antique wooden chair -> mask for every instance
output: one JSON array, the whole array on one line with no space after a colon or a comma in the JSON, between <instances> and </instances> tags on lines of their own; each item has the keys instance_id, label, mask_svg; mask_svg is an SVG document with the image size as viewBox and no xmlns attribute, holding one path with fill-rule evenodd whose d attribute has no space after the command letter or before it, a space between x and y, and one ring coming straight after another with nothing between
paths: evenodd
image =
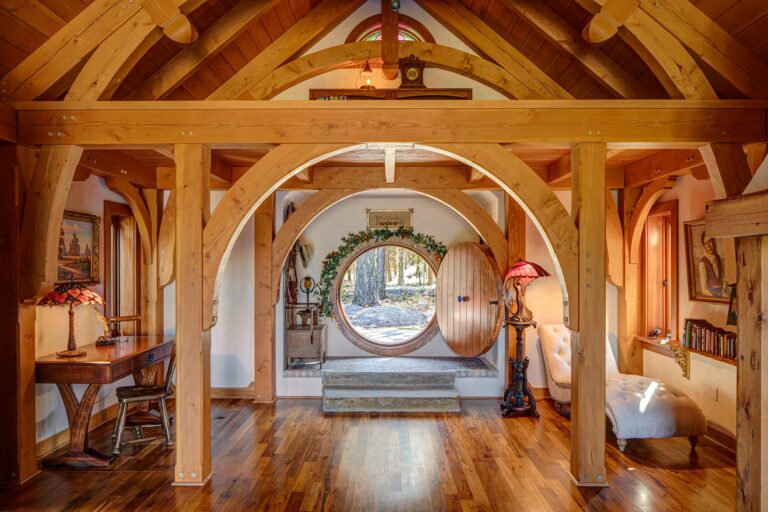
<instances>
[{"instance_id":1,"label":"antique wooden chair","mask_svg":"<svg viewBox=\"0 0 768 512\"><path fill-rule=\"evenodd\" d=\"M174 443L171 430L166 401L173 395L173 380L176 366L175 347L166 374L164 385L139 385L119 387L116 391L119 407L113 434L114 444L113 455L119 455L122 445L150 441L158 439L165 439L166 446ZM160 413L159 424L141 424L133 427L134 439L123 442L123 436L126 424L128 406L132 403L146 402L147 401L159 401ZM142 428L160 427L163 431L163 436L144 437Z\"/></svg>"}]
</instances>

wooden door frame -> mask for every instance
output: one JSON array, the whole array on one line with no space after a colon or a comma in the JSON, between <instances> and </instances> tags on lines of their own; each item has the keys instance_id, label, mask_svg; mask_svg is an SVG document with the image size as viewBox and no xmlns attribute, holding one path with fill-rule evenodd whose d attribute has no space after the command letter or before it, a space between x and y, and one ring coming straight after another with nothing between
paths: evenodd
<instances>
[{"instance_id":1,"label":"wooden door frame","mask_svg":"<svg viewBox=\"0 0 768 512\"><path fill-rule=\"evenodd\" d=\"M104 285L105 317L120 316L111 310L112 305L109 300L110 284L112 269L112 249L111 245L112 239L111 231L112 221L114 217L130 218L137 222L130 207L126 204L105 200L103 205L104 245ZM142 253L140 238L137 224L134 231L135 239L137 243L134 252L136 277L135 282L135 295L136 311L132 314L141 315ZM141 321L137 321L135 325L135 332L141 332Z\"/></svg>"}]
</instances>

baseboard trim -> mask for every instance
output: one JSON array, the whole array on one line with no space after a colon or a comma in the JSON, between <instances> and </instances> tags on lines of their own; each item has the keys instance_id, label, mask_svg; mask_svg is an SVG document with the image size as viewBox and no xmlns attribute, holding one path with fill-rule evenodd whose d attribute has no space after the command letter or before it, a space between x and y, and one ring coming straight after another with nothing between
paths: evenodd
<instances>
[{"instance_id":1,"label":"baseboard trim","mask_svg":"<svg viewBox=\"0 0 768 512\"><path fill-rule=\"evenodd\" d=\"M707 425L707 432L704 436L710 441L714 443L719 447L725 450L735 456L737 449L737 441L736 437L723 427L708 420Z\"/></svg>"},{"instance_id":2,"label":"baseboard trim","mask_svg":"<svg viewBox=\"0 0 768 512\"><path fill-rule=\"evenodd\" d=\"M548 387L539 388L535 387L531 387L531 391L533 395L536 400L541 400L550 399L551 397Z\"/></svg>"},{"instance_id":3,"label":"baseboard trim","mask_svg":"<svg viewBox=\"0 0 768 512\"><path fill-rule=\"evenodd\" d=\"M211 388L211 399L247 399L254 400L255 396L255 383L252 381L247 387L215 387Z\"/></svg>"}]
</instances>

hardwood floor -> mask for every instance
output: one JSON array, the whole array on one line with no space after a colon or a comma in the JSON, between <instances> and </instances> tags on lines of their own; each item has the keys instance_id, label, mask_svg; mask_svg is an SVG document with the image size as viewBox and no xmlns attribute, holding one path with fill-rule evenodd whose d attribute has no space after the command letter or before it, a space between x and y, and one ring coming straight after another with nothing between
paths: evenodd
<instances>
[{"instance_id":1,"label":"hardwood floor","mask_svg":"<svg viewBox=\"0 0 768 512\"><path fill-rule=\"evenodd\" d=\"M339 510L479 511L488 510L564 511L572 510L655 511L727 511L735 508L735 460L704 441L699 444L697 460L690 460L687 439L630 441L625 454L620 454L613 438L608 441L606 462L610 487L601 489L579 489L572 485L568 472L570 423L556 413L550 401L540 402L541 419L502 419L496 400L464 400L462 415L323 416L319 400L281 400L273 405L257 405L242 400L215 400L212 408L214 472L211 484L202 489L171 487L175 451L159 444L127 446L116 463L104 470L48 469L21 490L0 490L0 510L47 511L140 510L144 511ZM111 440L105 427L91 445L106 452Z\"/></svg>"}]
</instances>

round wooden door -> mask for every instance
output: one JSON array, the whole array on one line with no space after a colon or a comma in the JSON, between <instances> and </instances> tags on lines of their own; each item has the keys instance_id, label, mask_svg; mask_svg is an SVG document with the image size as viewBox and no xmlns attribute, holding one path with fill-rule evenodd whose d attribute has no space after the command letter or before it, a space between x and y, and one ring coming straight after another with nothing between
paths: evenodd
<instances>
[{"instance_id":1,"label":"round wooden door","mask_svg":"<svg viewBox=\"0 0 768 512\"><path fill-rule=\"evenodd\" d=\"M490 349L497 339L501 326L504 307L502 300L502 282L496 264L481 246L475 243L459 243L449 249L439 268L436 283L436 318L443 337L450 348L460 356L470 357L481 355Z\"/></svg>"}]
</instances>

